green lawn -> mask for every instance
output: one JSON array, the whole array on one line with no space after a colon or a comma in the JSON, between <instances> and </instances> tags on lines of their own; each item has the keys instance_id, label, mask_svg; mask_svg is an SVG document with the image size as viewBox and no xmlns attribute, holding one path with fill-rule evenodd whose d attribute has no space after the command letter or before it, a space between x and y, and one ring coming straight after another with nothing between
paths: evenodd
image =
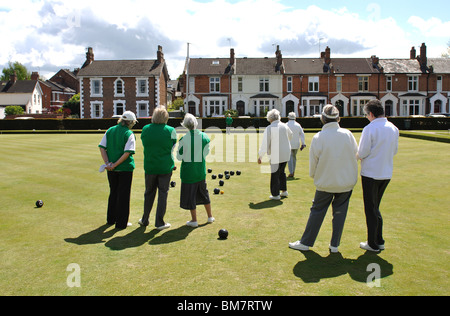
<instances>
[{"instance_id":1,"label":"green lawn","mask_svg":"<svg viewBox=\"0 0 450 316\"><path fill-rule=\"evenodd\" d=\"M102 161L97 146L102 134L18 135L0 135L0 197L0 295L284 295L446 295L450 294L449 267L450 144L400 137L400 151L395 160L394 175L382 203L385 226L386 250L376 256L359 249L359 242L365 241L366 232L360 180L353 193L339 254L330 256L328 249L331 232L331 215L327 215L314 248L308 254L288 249L288 243L299 239L304 230L315 189L308 175L308 149L313 134L306 134L308 147L299 156L296 178L288 182L289 197L279 202L269 201L269 174L262 173L259 165L249 160L239 143L234 152L241 162L211 162L207 165L217 173L227 170L241 170L243 175L231 177L224 186L225 195L211 195L219 180L208 180L215 223L206 226L206 213L201 206L198 210L200 228L194 229L184 226L190 213L179 208L179 170L172 175L178 186L170 191L166 220L172 224L172 229L160 232L151 227L141 228L137 223L143 211L144 182L142 144L137 133L136 168L133 181L130 220L134 226L120 232L105 225L108 190L106 174L97 172ZM66 268L74 262L81 268L81 287L69 287L67 281L73 271ZM373 270L366 268L373 263L380 267L379 287L368 287L366 280ZM228 240L218 240L217 231L225 227L230 233ZM40 209L34 208L37 199L42 199L46 205ZM222 153L218 147L212 154L218 159ZM154 209L149 220L154 221Z\"/></svg>"}]
</instances>

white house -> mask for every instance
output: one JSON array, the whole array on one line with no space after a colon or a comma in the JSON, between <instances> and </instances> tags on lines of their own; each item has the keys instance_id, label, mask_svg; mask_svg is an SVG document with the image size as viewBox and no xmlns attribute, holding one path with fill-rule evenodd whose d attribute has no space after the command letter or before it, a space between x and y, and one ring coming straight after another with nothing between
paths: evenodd
<instances>
[{"instance_id":1,"label":"white house","mask_svg":"<svg viewBox=\"0 0 450 316\"><path fill-rule=\"evenodd\" d=\"M38 114L42 113L43 97L43 92L37 80L16 80L15 76L10 76L12 77L10 81L0 81L0 120L5 117L4 109L8 106L21 106L26 114Z\"/></svg>"}]
</instances>

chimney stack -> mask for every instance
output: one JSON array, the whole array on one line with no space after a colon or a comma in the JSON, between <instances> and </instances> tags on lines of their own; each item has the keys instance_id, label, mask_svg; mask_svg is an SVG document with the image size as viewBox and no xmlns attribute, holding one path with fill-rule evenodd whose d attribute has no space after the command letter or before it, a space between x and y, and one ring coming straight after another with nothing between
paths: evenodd
<instances>
[{"instance_id":1,"label":"chimney stack","mask_svg":"<svg viewBox=\"0 0 450 316\"><path fill-rule=\"evenodd\" d=\"M234 48L231 48L230 51L230 65L234 65L235 61L235 53Z\"/></svg>"},{"instance_id":2,"label":"chimney stack","mask_svg":"<svg viewBox=\"0 0 450 316\"><path fill-rule=\"evenodd\" d=\"M425 43L422 43L421 47L420 48L420 54L416 59L418 60L422 72L425 73L429 70L427 66L427 49Z\"/></svg>"},{"instance_id":3,"label":"chimney stack","mask_svg":"<svg viewBox=\"0 0 450 316\"><path fill-rule=\"evenodd\" d=\"M284 73L283 65L282 67L283 61L282 54L280 50L279 45L277 45L277 49L275 53L276 55L277 60L276 67L276 71L280 71L282 73Z\"/></svg>"},{"instance_id":4,"label":"chimney stack","mask_svg":"<svg viewBox=\"0 0 450 316\"><path fill-rule=\"evenodd\" d=\"M37 72L32 72L31 76L31 80L36 81L40 80L39 79L39 73Z\"/></svg>"},{"instance_id":5,"label":"chimney stack","mask_svg":"<svg viewBox=\"0 0 450 316\"><path fill-rule=\"evenodd\" d=\"M86 54L86 60L82 67L80 68L84 68L90 65L94 60L94 56L93 49L92 47L88 47Z\"/></svg>"},{"instance_id":6,"label":"chimney stack","mask_svg":"<svg viewBox=\"0 0 450 316\"><path fill-rule=\"evenodd\" d=\"M157 57L157 61L159 65L160 63L164 62L164 57L163 50L162 46L158 45Z\"/></svg>"},{"instance_id":7,"label":"chimney stack","mask_svg":"<svg viewBox=\"0 0 450 316\"><path fill-rule=\"evenodd\" d=\"M10 84L15 84L17 80L17 75L15 70L10 76L10 80L8 80L12 83Z\"/></svg>"},{"instance_id":8,"label":"chimney stack","mask_svg":"<svg viewBox=\"0 0 450 316\"><path fill-rule=\"evenodd\" d=\"M410 53L410 59L416 59L416 51L415 47L412 47Z\"/></svg>"},{"instance_id":9,"label":"chimney stack","mask_svg":"<svg viewBox=\"0 0 450 316\"><path fill-rule=\"evenodd\" d=\"M328 66L331 62L331 50L327 45L325 52L325 62Z\"/></svg>"}]
</instances>

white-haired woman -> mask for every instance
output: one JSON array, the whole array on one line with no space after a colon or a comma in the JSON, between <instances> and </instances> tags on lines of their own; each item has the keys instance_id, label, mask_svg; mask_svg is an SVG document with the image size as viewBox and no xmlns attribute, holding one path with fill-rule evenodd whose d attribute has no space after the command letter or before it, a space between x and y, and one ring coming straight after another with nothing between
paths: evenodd
<instances>
[{"instance_id":1,"label":"white-haired woman","mask_svg":"<svg viewBox=\"0 0 450 316\"><path fill-rule=\"evenodd\" d=\"M131 129L137 122L135 114L130 111L126 111L119 120L117 125L110 128L104 135L99 145L100 151L106 167L110 190L107 213L107 224L114 225L118 229L124 229L128 226L132 226L128 222L130 210L130 197L133 173L135 168L135 164L133 156L135 152L135 136Z\"/></svg>"},{"instance_id":2,"label":"white-haired woman","mask_svg":"<svg viewBox=\"0 0 450 316\"><path fill-rule=\"evenodd\" d=\"M264 131L263 141L259 153L258 163L261 164L263 156L267 153L270 158L271 171L270 190L271 192L270 199L275 200L279 200L283 197L288 197L287 186L287 182L285 170L287 162L290 160L291 150L290 140L291 140L293 134L287 125L280 121L280 112L276 108L267 113L267 119L270 124Z\"/></svg>"},{"instance_id":3,"label":"white-haired woman","mask_svg":"<svg viewBox=\"0 0 450 316\"><path fill-rule=\"evenodd\" d=\"M159 231L171 227L171 224L164 221L167 205L167 200L172 172L175 167L172 151L176 143L177 137L175 129L167 124L169 118L169 114L164 106L160 106L154 110L152 117L152 123L147 125L142 129L141 138L144 150L145 189L144 200L144 212L142 217L139 221L140 226L147 226L149 223L149 216L153 206L156 195L156 191L158 191L158 201L155 219L155 226Z\"/></svg>"},{"instance_id":4,"label":"white-haired woman","mask_svg":"<svg viewBox=\"0 0 450 316\"><path fill-rule=\"evenodd\" d=\"M177 155L177 159L182 161L180 172L181 183L180 202L180 207L190 211L191 215L191 220L186 223L187 226L194 227L198 227L197 213L196 212L197 205L204 205L208 218L207 222L211 224L215 220L212 215L210 198L206 183L206 163L205 159L209 152L209 148L210 138L205 134L197 129L198 123L196 119L193 115L188 113L185 116L182 126L188 129L186 135L181 138L179 142L179 147Z\"/></svg>"},{"instance_id":5,"label":"white-haired woman","mask_svg":"<svg viewBox=\"0 0 450 316\"><path fill-rule=\"evenodd\" d=\"M332 205L333 214L332 227L332 235L329 247L330 251L334 253L338 252L338 248L343 230L349 203L353 188L357 182L357 173L358 169L356 156L358 148L355 138L349 130L340 128L339 123L339 111L334 105L328 105L324 107L321 118L324 125L321 132L317 133L312 139L310 149L310 175L314 180L316 191L309 217L305 230L301 239L295 242L288 244L290 248L303 251L308 251L314 244L330 204Z\"/></svg>"}]
</instances>

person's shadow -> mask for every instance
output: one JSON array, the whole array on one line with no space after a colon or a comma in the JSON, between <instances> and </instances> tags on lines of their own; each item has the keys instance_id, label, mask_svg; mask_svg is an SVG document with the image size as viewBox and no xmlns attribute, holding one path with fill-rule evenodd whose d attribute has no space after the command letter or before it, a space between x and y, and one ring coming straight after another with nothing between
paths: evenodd
<instances>
[{"instance_id":1,"label":"person's shadow","mask_svg":"<svg viewBox=\"0 0 450 316\"><path fill-rule=\"evenodd\" d=\"M119 231L119 230L114 228L108 231L106 230L113 225L105 224L89 232L83 234L78 237L74 238L65 238L64 240L69 243L73 243L79 245L87 245L94 244L103 243L105 239L112 237L115 233Z\"/></svg>"},{"instance_id":2,"label":"person's shadow","mask_svg":"<svg viewBox=\"0 0 450 316\"><path fill-rule=\"evenodd\" d=\"M186 239L189 234L194 230L197 229L192 227L184 225L185 226L181 226L178 228L169 230L162 235L155 238L149 241L150 246L151 245L156 245L172 243ZM206 224L202 224L197 227L202 227L208 225Z\"/></svg>"},{"instance_id":3,"label":"person's shadow","mask_svg":"<svg viewBox=\"0 0 450 316\"><path fill-rule=\"evenodd\" d=\"M104 245L112 250L117 251L123 250L129 248L133 248L138 247L146 243L157 235L160 231L156 229L152 229L147 233L145 233L146 228L145 226L141 226L136 229L132 231L127 235L113 238L104 244Z\"/></svg>"},{"instance_id":4,"label":"person's shadow","mask_svg":"<svg viewBox=\"0 0 450 316\"><path fill-rule=\"evenodd\" d=\"M340 253L334 254L330 253L327 257L323 257L313 251L308 251L303 253L307 260L300 261L294 266L293 271L294 275L302 279L306 283L317 283L324 279L337 277L348 273L353 280L365 283L372 272L368 265L374 264L378 265L380 273L378 277L380 278L384 278L393 274L393 265L376 254L368 252L365 253L356 259L345 259Z\"/></svg>"},{"instance_id":5,"label":"person's shadow","mask_svg":"<svg viewBox=\"0 0 450 316\"><path fill-rule=\"evenodd\" d=\"M268 200L264 201L256 203L250 202L249 204L249 208L252 209L264 209L276 207L281 205L284 203L280 200Z\"/></svg>"}]
</instances>

